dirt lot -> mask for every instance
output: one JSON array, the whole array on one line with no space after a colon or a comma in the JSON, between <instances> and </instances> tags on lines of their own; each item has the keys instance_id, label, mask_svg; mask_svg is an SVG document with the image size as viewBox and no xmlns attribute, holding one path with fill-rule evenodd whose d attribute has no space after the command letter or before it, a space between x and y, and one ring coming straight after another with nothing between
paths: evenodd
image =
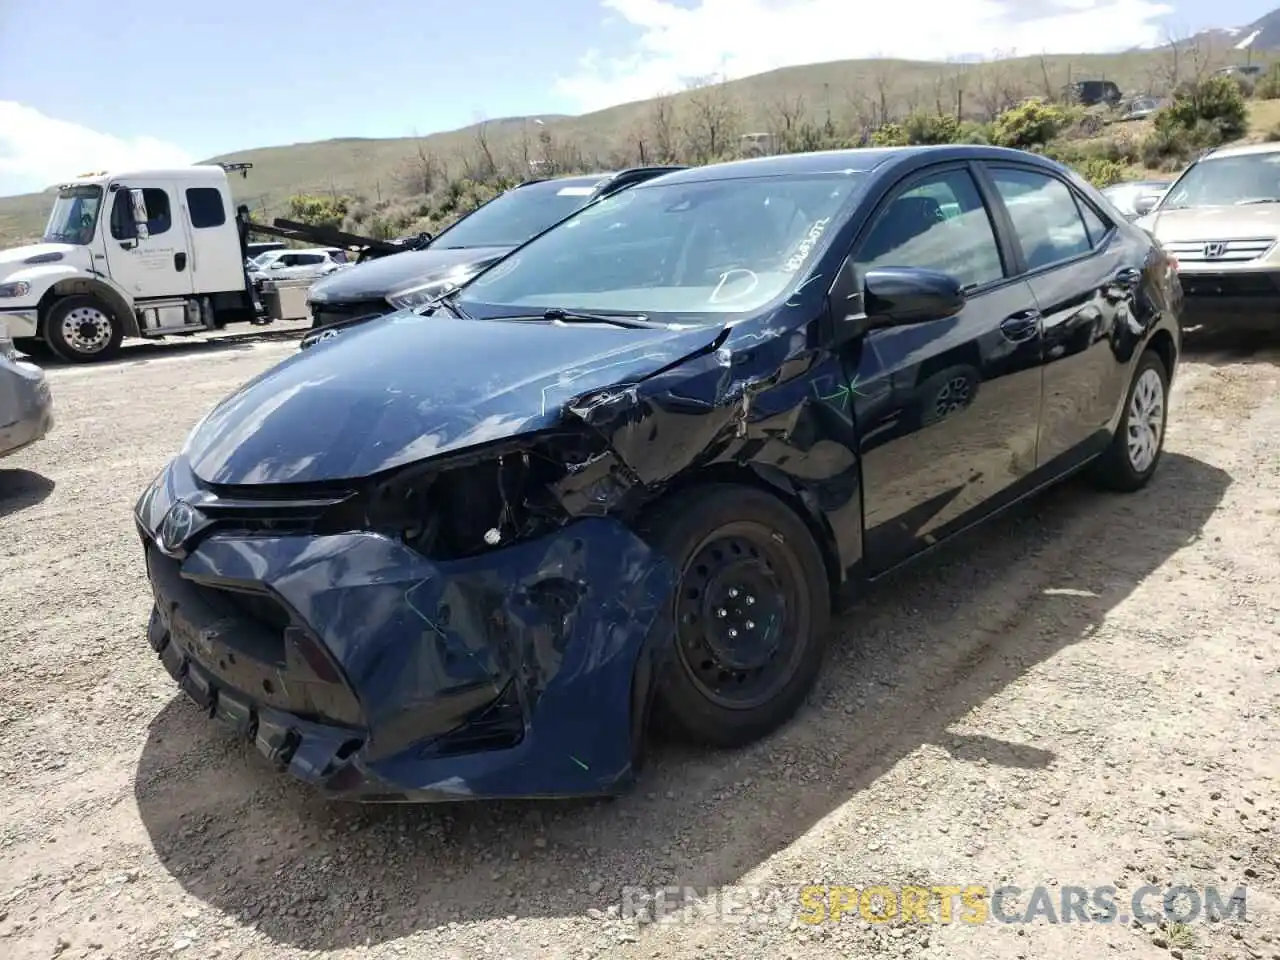
<instances>
[{"instance_id":1,"label":"dirt lot","mask_svg":"<svg viewBox=\"0 0 1280 960\"><path fill-rule=\"evenodd\" d=\"M660 751L637 791L613 803L362 809L326 803L281 777L180 698L143 638L150 601L129 510L135 497L209 404L297 347L278 328L219 344L135 347L111 366L50 370L60 422L48 440L0 463L0 773L0 955L8 957L384 957L461 958L937 956L980 959L1083 956L1280 958L1280 754L1276 716L1280 701L1280 348L1218 337L1192 346L1175 392L1167 455L1155 484L1135 497L1104 496L1072 483L1009 515L878 590L844 620L824 682L798 720L768 741L734 755ZM1118 904L1143 885L1247 886L1247 920L1212 924L869 924L737 923L635 924L617 916L622 886L811 883L1119 887Z\"/></svg>"}]
</instances>

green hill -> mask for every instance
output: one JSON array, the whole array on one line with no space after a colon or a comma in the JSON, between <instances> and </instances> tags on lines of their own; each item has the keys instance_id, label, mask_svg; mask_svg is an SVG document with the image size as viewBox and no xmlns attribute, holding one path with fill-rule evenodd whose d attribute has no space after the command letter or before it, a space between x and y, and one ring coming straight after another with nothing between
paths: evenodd
<instances>
[{"instance_id":1,"label":"green hill","mask_svg":"<svg viewBox=\"0 0 1280 960\"><path fill-rule=\"evenodd\" d=\"M1217 50L1202 42L1173 54L1168 48L1115 54L1029 57L969 64L891 60L849 60L790 67L653 100L625 104L578 116L551 115L496 120L418 138L370 139L348 138L245 150L210 159L254 163L248 179L233 178L233 191L265 220L286 214L288 197L301 193L360 197L369 209L427 192L421 187L424 174L433 174L437 182L463 175L482 160L486 149L496 165L515 172L528 168L527 159L553 150L569 164L608 169L636 161L642 148L649 162L660 158L664 126L669 136L679 136L692 116L717 132L720 154L736 147L741 133L774 131L802 120L843 132L860 131L919 109L986 118L1027 96L1058 97L1070 82L1081 79L1111 79L1127 92L1165 93L1177 81L1244 56L1221 45ZM0 244L38 236L50 203L46 194L0 198Z\"/></svg>"}]
</instances>

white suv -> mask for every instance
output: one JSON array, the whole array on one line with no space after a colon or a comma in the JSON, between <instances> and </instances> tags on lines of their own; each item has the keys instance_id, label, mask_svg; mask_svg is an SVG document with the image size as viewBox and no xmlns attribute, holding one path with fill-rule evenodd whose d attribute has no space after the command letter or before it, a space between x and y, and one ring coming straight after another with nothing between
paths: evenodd
<instances>
[{"instance_id":1,"label":"white suv","mask_svg":"<svg viewBox=\"0 0 1280 960\"><path fill-rule=\"evenodd\" d=\"M253 280L314 280L328 275L343 267L348 265L346 251L336 248L310 248L268 251L255 260L249 271Z\"/></svg>"}]
</instances>

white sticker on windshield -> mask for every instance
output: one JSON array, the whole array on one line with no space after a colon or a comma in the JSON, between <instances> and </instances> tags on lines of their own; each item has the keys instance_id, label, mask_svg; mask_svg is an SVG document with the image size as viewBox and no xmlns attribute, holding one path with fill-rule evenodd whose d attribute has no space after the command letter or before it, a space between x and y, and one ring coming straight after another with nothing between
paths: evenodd
<instances>
[{"instance_id":1,"label":"white sticker on windshield","mask_svg":"<svg viewBox=\"0 0 1280 960\"><path fill-rule=\"evenodd\" d=\"M814 247L822 237L826 227L830 222L830 216L818 220L813 224L801 242L797 250L784 264L786 270L794 272L801 268Z\"/></svg>"},{"instance_id":2,"label":"white sticker on windshield","mask_svg":"<svg viewBox=\"0 0 1280 960\"><path fill-rule=\"evenodd\" d=\"M557 193L558 196L589 196L595 191L595 187L588 186L584 187L580 186L568 186L560 189Z\"/></svg>"}]
</instances>

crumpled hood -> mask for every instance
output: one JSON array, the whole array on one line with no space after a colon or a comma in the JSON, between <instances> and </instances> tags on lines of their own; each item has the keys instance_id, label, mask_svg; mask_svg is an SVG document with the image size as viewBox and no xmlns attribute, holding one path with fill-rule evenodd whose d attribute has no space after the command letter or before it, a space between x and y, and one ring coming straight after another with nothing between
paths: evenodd
<instances>
[{"instance_id":1,"label":"crumpled hood","mask_svg":"<svg viewBox=\"0 0 1280 960\"><path fill-rule=\"evenodd\" d=\"M563 403L587 392L639 380L714 343L722 326L677 330L458 319L439 313L427 317L401 312L364 324L331 341L324 341L268 370L220 403L189 437L184 451L195 474L205 482L221 484L296 483L356 478L443 453L550 427L560 419Z\"/></svg>"},{"instance_id":2,"label":"crumpled hood","mask_svg":"<svg viewBox=\"0 0 1280 960\"><path fill-rule=\"evenodd\" d=\"M491 262L509 251L508 247L456 248L429 248L424 250L399 252L353 266L318 282L309 290L308 299L313 302L339 302L383 298L389 294L456 273L464 273L469 268Z\"/></svg>"},{"instance_id":3,"label":"crumpled hood","mask_svg":"<svg viewBox=\"0 0 1280 960\"><path fill-rule=\"evenodd\" d=\"M1193 208L1157 211L1135 222L1152 233L1162 242L1173 242L1265 238L1280 237L1280 204L1258 204L1254 205Z\"/></svg>"}]
</instances>

